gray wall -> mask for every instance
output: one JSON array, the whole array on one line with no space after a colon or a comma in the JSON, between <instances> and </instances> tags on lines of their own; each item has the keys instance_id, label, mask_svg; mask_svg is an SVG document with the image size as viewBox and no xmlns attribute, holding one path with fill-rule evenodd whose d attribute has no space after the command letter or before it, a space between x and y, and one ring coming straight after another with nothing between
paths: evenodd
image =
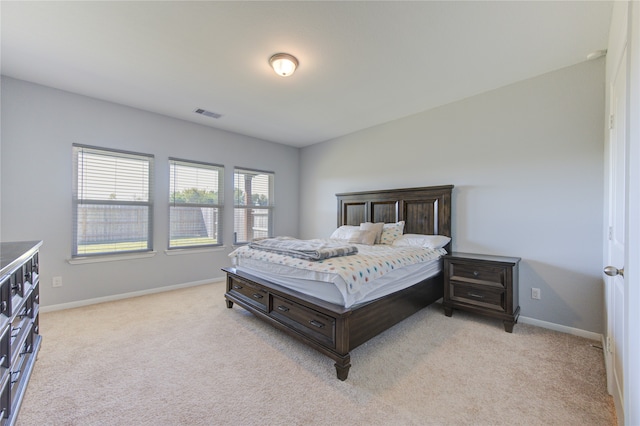
<instances>
[{"instance_id":1,"label":"gray wall","mask_svg":"<svg viewBox=\"0 0 640 426\"><path fill-rule=\"evenodd\" d=\"M224 234L225 248L211 252L169 256L165 254L168 238L168 157L214 162L225 166L225 188L227 194L233 194L233 166L275 171L276 187L275 233L285 235L298 235L299 175L299 149L263 141L143 111L9 78L2 76L1 89L2 138L1 153L1 221L0 234L3 241L43 240L41 290L43 306L55 305L206 280L223 276L220 268L230 265L228 254L231 250L233 221L232 195L226 199L228 207L224 212ZM158 254L151 258L76 265L69 264L72 240L72 207L71 203L72 175L72 142L155 154L155 170L154 247ZM63 287L51 288L52 276L62 276Z\"/></svg>"},{"instance_id":2,"label":"gray wall","mask_svg":"<svg viewBox=\"0 0 640 426\"><path fill-rule=\"evenodd\" d=\"M360 190L454 184L454 250L522 257L520 280L522 316L598 333L603 333L602 242L604 99L604 59L567 68L429 111L299 150L8 78L2 78L1 235L3 241L39 239L46 241L42 249L42 304L47 306L221 277L220 268L229 264L232 210L225 210L225 250L179 256L166 256L168 209L163 203L168 189L168 156L204 160L226 165L226 191L231 194L233 165L276 171L276 234L309 238L328 236L336 225L336 193ZM70 266L71 230L71 146L73 142L151 153L156 155L155 258ZM536 302L529 297L532 286L542 289L542 300ZM63 288L50 287L51 276L63 276Z\"/></svg>"},{"instance_id":3,"label":"gray wall","mask_svg":"<svg viewBox=\"0 0 640 426\"><path fill-rule=\"evenodd\" d=\"M454 250L521 257L520 278L520 303L522 316L597 333L603 333L602 224L603 216L604 58L563 69L422 113L302 149L300 227L303 238L328 236L336 225L335 193L361 190L454 184L453 209ZM542 300L531 300L531 287L541 288Z\"/></svg>"}]
</instances>

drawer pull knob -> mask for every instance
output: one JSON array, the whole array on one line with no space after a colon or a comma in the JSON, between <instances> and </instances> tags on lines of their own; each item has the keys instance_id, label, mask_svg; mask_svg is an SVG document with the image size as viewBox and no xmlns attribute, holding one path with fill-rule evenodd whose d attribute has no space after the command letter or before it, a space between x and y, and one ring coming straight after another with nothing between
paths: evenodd
<instances>
[{"instance_id":1,"label":"drawer pull knob","mask_svg":"<svg viewBox=\"0 0 640 426\"><path fill-rule=\"evenodd\" d=\"M30 344L25 343L24 350L24 352L21 352L20 355L25 355L32 352L32 345Z\"/></svg>"},{"instance_id":2,"label":"drawer pull knob","mask_svg":"<svg viewBox=\"0 0 640 426\"><path fill-rule=\"evenodd\" d=\"M256 299L262 299L264 296L260 294L254 293L253 296Z\"/></svg>"},{"instance_id":3,"label":"drawer pull knob","mask_svg":"<svg viewBox=\"0 0 640 426\"><path fill-rule=\"evenodd\" d=\"M479 274L478 271L474 271L473 274L476 278Z\"/></svg>"},{"instance_id":4,"label":"drawer pull knob","mask_svg":"<svg viewBox=\"0 0 640 426\"><path fill-rule=\"evenodd\" d=\"M289 308L285 306L281 305L280 304L277 308L279 311L284 312L288 312L289 310Z\"/></svg>"},{"instance_id":5,"label":"drawer pull knob","mask_svg":"<svg viewBox=\"0 0 640 426\"><path fill-rule=\"evenodd\" d=\"M325 324L321 322L314 320L310 320L309 323L314 326L318 328L324 328Z\"/></svg>"},{"instance_id":6,"label":"drawer pull knob","mask_svg":"<svg viewBox=\"0 0 640 426\"><path fill-rule=\"evenodd\" d=\"M471 292L469 292L468 295L469 296L476 298L483 299L484 297L484 295L479 294Z\"/></svg>"},{"instance_id":7,"label":"drawer pull knob","mask_svg":"<svg viewBox=\"0 0 640 426\"><path fill-rule=\"evenodd\" d=\"M235 284L233 286L234 289L239 290L243 288L242 286Z\"/></svg>"}]
</instances>

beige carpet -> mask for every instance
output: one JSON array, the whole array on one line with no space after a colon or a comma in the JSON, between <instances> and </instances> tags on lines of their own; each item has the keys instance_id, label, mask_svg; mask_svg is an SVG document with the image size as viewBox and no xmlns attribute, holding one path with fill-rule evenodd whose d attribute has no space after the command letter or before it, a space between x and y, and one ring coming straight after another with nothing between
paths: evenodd
<instances>
[{"instance_id":1,"label":"beige carpet","mask_svg":"<svg viewBox=\"0 0 640 426\"><path fill-rule=\"evenodd\" d=\"M40 326L44 341L18 419L19 425L346 425L615 425L613 399L607 394L602 351L590 345L600 343L519 323L511 335L503 331L502 322L456 311L451 319L444 316L441 305L433 305L351 352L353 364L346 382L337 381L332 361L254 318L240 307L225 308L223 282L70 310L41 314Z\"/></svg>"}]
</instances>

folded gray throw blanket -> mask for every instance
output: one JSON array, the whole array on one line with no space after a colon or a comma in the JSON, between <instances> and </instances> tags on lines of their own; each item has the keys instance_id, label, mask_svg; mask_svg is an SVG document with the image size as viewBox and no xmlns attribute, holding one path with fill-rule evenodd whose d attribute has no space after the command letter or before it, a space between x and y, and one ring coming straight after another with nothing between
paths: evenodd
<instances>
[{"instance_id":1,"label":"folded gray throw blanket","mask_svg":"<svg viewBox=\"0 0 640 426\"><path fill-rule=\"evenodd\" d=\"M333 257L355 254L359 251L356 246L337 242L318 239L314 240L301 240L289 237L277 237L273 238L267 238L254 241L248 244L251 248L308 260L321 260Z\"/></svg>"}]
</instances>

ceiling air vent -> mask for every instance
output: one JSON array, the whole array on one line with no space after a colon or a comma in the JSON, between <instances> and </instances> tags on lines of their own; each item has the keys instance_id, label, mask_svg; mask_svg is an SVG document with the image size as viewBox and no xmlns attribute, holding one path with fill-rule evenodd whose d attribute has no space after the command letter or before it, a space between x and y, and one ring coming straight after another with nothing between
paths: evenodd
<instances>
[{"instance_id":1,"label":"ceiling air vent","mask_svg":"<svg viewBox=\"0 0 640 426\"><path fill-rule=\"evenodd\" d=\"M214 112L213 112L198 108L194 110L195 113L203 115L208 117L217 119L223 116L222 115Z\"/></svg>"}]
</instances>

